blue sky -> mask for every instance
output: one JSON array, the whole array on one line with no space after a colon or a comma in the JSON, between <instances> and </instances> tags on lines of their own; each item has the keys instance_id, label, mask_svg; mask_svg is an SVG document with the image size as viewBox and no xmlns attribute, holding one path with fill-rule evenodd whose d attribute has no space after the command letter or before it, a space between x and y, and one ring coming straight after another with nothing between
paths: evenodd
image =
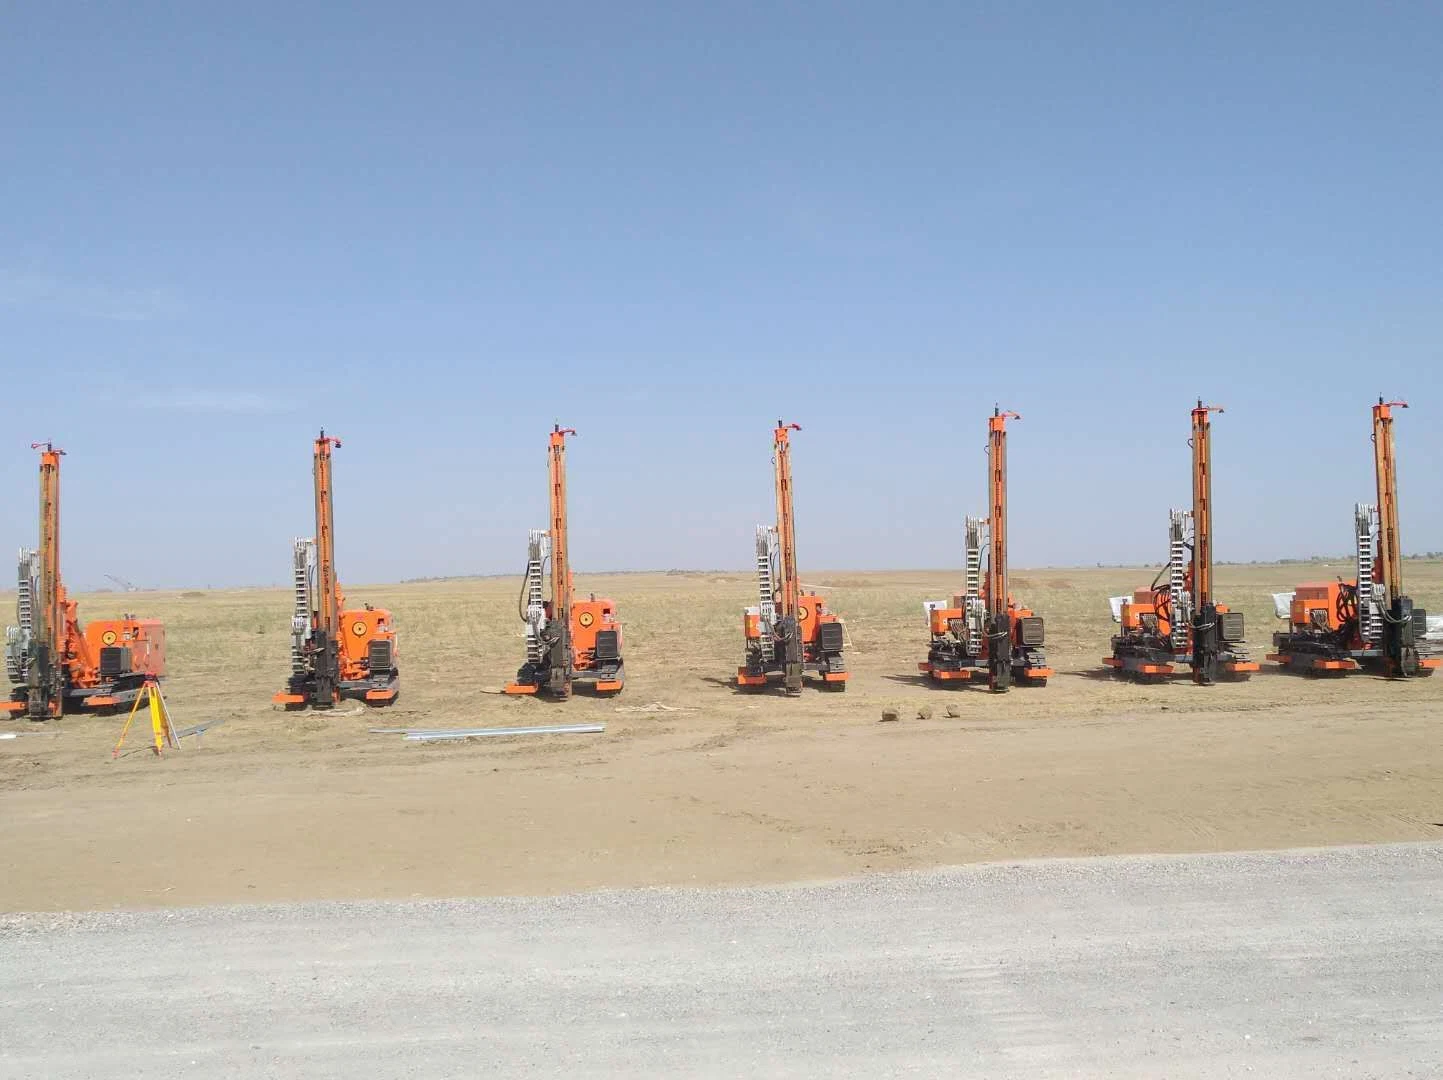
<instances>
[{"instance_id":1,"label":"blue sky","mask_svg":"<svg viewBox=\"0 0 1443 1080\"><path fill-rule=\"evenodd\" d=\"M1217 557L1238 560L1346 550L1353 502L1372 497L1368 405L1378 392L1412 401L1399 426L1405 548L1441 549L1443 257L1443 9L1436 4L862 3L77 5L8 5L4 39L0 299L8 446L0 445L0 538L34 544L34 439L65 446L65 570L73 588L102 584L104 573L164 586L281 582L292 535L310 532L309 445L321 424L346 439L336 461L339 570L349 582L520 570L527 528L545 523L545 433L556 419L580 430L571 450L572 546L578 569L748 566L753 523L771 517L769 430L778 416L801 423L794 456L803 567L960 566L961 517L983 510L985 418L995 401L1024 414L1011 439L1014 561L1020 566L1160 559L1169 507L1188 499L1187 409L1198 395L1228 407L1216 424Z\"/></svg>"}]
</instances>

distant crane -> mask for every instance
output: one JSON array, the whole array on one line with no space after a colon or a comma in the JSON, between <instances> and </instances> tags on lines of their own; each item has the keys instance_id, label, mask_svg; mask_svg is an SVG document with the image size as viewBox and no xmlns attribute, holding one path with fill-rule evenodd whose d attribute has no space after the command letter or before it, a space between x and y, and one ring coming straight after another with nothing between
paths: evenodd
<instances>
[{"instance_id":1,"label":"distant crane","mask_svg":"<svg viewBox=\"0 0 1443 1080\"><path fill-rule=\"evenodd\" d=\"M122 578L109 574L104 574L106 578L122 588L126 592L138 592L139 588L132 583Z\"/></svg>"}]
</instances>

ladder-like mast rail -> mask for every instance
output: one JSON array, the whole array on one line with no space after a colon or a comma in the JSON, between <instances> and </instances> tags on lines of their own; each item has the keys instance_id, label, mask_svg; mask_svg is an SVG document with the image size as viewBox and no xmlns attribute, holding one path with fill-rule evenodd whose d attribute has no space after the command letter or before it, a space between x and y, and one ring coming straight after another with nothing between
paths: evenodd
<instances>
[{"instance_id":1,"label":"ladder-like mast rail","mask_svg":"<svg viewBox=\"0 0 1443 1080\"><path fill-rule=\"evenodd\" d=\"M1375 522L1377 511L1374 505L1360 503L1355 505L1354 533L1355 537L1355 580L1354 591L1358 622L1358 637L1365 647L1374 645L1378 642L1381 617L1377 605L1376 579Z\"/></svg>"},{"instance_id":2,"label":"ladder-like mast rail","mask_svg":"<svg viewBox=\"0 0 1443 1080\"><path fill-rule=\"evenodd\" d=\"M759 600L758 609L760 635L759 646L762 657L768 664L775 659L775 641L777 623L776 590L775 582L778 575L775 564L777 551L775 526L758 525L756 540L756 573Z\"/></svg>"},{"instance_id":3,"label":"ladder-like mast rail","mask_svg":"<svg viewBox=\"0 0 1443 1080\"><path fill-rule=\"evenodd\" d=\"M964 588L962 604L965 632L965 646L967 655L974 657L981 656L985 624L986 609L982 599L982 538L984 520L975 518L964 518Z\"/></svg>"},{"instance_id":4,"label":"ladder-like mast rail","mask_svg":"<svg viewBox=\"0 0 1443 1080\"><path fill-rule=\"evenodd\" d=\"M1188 593L1189 555L1187 540L1187 529L1191 512L1173 509L1170 513L1168 564L1167 569L1168 583L1170 638L1175 653L1181 654L1187 651L1192 618L1192 603Z\"/></svg>"},{"instance_id":5,"label":"ladder-like mast rail","mask_svg":"<svg viewBox=\"0 0 1443 1080\"><path fill-rule=\"evenodd\" d=\"M293 542L292 554L293 588L291 667L293 677L303 675L308 667L307 649L311 636L314 606L315 538L295 538Z\"/></svg>"}]
</instances>

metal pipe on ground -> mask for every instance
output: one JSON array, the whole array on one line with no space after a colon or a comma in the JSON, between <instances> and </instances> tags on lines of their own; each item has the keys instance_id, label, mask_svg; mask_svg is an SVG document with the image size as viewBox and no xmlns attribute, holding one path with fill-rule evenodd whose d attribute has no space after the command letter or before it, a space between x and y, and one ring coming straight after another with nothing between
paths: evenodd
<instances>
[{"instance_id":1,"label":"metal pipe on ground","mask_svg":"<svg viewBox=\"0 0 1443 1080\"><path fill-rule=\"evenodd\" d=\"M199 737L210 729L223 725L226 721L222 718L205 722L174 732L175 738L179 740L186 737L194 736Z\"/></svg>"},{"instance_id":2,"label":"metal pipe on ground","mask_svg":"<svg viewBox=\"0 0 1443 1080\"><path fill-rule=\"evenodd\" d=\"M369 729L372 734L401 734L406 741L441 741L481 737L519 736L524 735L604 733L605 724L581 724L551 726L459 729Z\"/></svg>"}]
</instances>

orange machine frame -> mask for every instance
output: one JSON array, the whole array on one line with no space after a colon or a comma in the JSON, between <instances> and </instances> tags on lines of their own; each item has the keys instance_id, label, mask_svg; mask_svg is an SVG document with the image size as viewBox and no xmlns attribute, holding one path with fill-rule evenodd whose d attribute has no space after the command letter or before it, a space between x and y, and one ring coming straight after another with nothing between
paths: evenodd
<instances>
[{"instance_id":1,"label":"orange machine frame","mask_svg":"<svg viewBox=\"0 0 1443 1080\"><path fill-rule=\"evenodd\" d=\"M776 512L777 581L772 583L771 599L777 610L775 626L765 629L761 607L744 610L743 627L748 663L738 667L737 684L740 689L760 688L779 680L787 694L800 694L805 673L812 673L828 690L843 691L849 678L842 657L842 622L816 593L803 591L797 569L792 473L790 459L790 431L801 431L800 425L778 421L773 433L774 488ZM772 658L767 661L762 643L771 634ZM783 651L779 660L775 654L778 647ZM823 629L834 624L836 631Z\"/></svg>"},{"instance_id":2,"label":"orange machine frame","mask_svg":"<svg viewBox=\"0 0 1443 1080\"><path fill-rule=\"evenodd\" d=\"M31 448L39 451L39 532L37 592L31 606L30 643L25 658L15 657L17 667L24 665L26 682L13 688L10 701L0 702L0 716L25 714L37 720L63 716L67 702L82 709L108 711L132 703L146 680L163 678L166 670L164 626L159 620L126 616L80 624L77 602L69 598L60 573L60 459L65 452L48 443L33 443ZM124 650L108 659L106 650Z\"/></svg>"}]
</instances>

